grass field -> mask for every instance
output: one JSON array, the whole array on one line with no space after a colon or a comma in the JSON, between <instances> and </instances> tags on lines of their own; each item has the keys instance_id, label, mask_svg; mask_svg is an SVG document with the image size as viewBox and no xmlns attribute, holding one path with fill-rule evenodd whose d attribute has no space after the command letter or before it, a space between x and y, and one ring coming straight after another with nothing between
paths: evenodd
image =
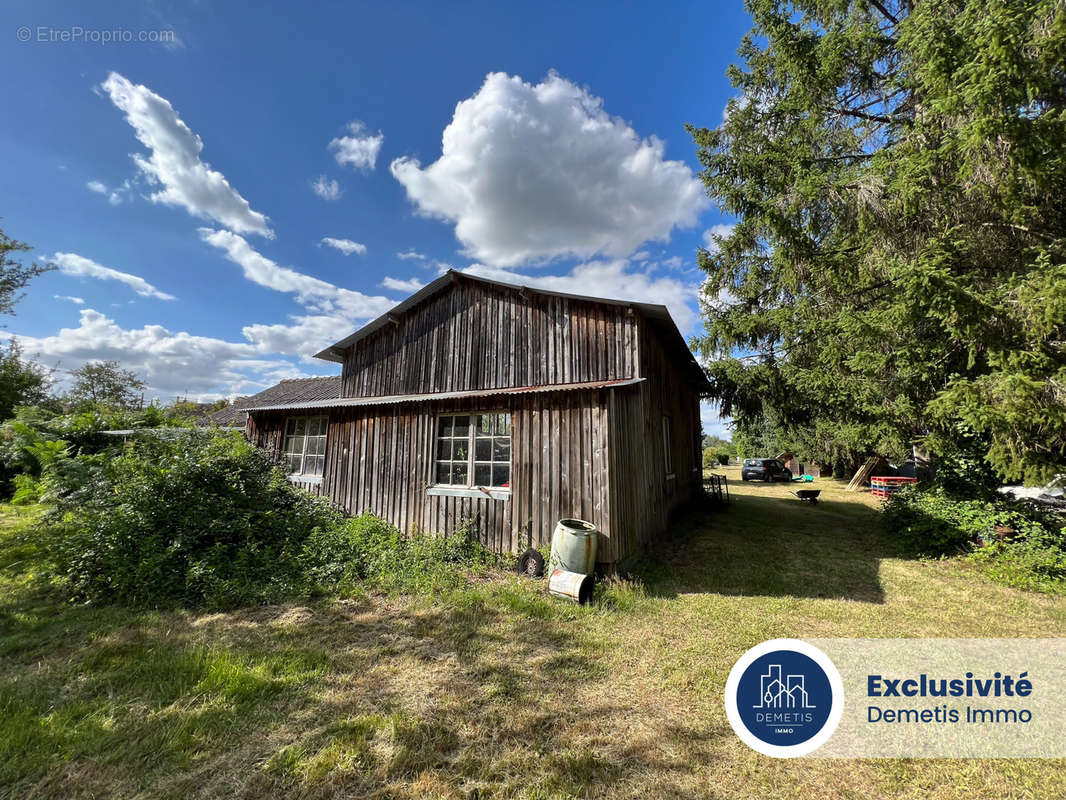
<instances>
[{"instance_id":1,"label":"grass field","mask_svg":"<svg viewBox=\"0 0 1066 800\"><path fill-rule=\"evenodd\" d=\"M745 649L773 637L1066 636L1066 598L1018 592L989 582L965 561L918 561L898 559L879 531L873 499L818 480L825 501L813 508L794 500L786 486L736 483L727 511L691 514L680 521L630 583L613 583L591 609L567 606L545 597L543 582L491 575L446 598L367 597L321 600L221 614L147 612L68 605L39 573L28 512L3 507L0 522L0 797L108 798L443 797L479 797L956 798L1066 798L1066 765L1063 761L775 760L753 753L735 738L725 718L721 697L729 667Z\"/></svg>"}]
</instances>

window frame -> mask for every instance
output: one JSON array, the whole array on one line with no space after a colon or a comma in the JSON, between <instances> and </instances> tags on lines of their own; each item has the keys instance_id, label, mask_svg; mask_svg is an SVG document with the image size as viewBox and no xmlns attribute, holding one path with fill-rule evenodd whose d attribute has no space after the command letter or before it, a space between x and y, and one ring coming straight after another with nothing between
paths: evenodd
<instances>
[{"instance_id":1,"label":"window frame","mask_svg":"<svg viewBox=\"0 0 1066 800\"><path fill-rule=\"evenodd\" d=\"M300 469L290 471L287 476L292 480L302 482L310 482L321 481L324 477L329 420L327 415L316 414L286 416L282 431L281 452L281 460L291 468L291 460L294 452L288 449L289 440L298 436L303 440L301 449L299 453L300 461ZM307 458L321 459L322 467L321 472L306 472ZM321 434L308 435L307 430L312 420L321 420ZM308 442L312 440L321 440L321 452L315 453L308 453ZM291 422L298 425L301 420L304 424L303 433L298 435L295 431L289 432Z\"/></svg>"},{"instance_id":2,"label":"window frame","mask_svg":"<svg viewBox=\"0 0 1066 800\"><path fill-rule=\"evenodd\" d=\"M506 499L510 497L513 472L512 446L513 442L513 424L511 411L497 408L472 411L439 412L434 417L431 470L426 494L472 497L490 497L494 499ZM488 436L479 437L484 441L487 437L490 442L489 460L477 458L477 418L485 415L502 415L506 417L506 434L493 433ZM500 486L474 483L478 465L488 466L491 480L494 466L507 465L507 485ZM438 468L441 463L465 465L466 483L442 483L438 481ZM441 436L441 422L451 417L453 432L455 418L465 418L467 422L466 437ZM440 458L440 448L442 440L459 441L466 441L466 454L464 459L454 459L454 449L447 459ZM494 459L495 440L505 437L507 441L507 461ZM454 473L454 465L449 472Z\"/></svg>"}]
</instances>

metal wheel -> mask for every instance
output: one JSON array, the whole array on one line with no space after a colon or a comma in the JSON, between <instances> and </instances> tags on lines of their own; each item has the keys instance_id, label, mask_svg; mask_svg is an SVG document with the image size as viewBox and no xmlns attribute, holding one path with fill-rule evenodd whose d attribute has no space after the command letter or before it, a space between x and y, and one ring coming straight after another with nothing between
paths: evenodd
<instances>
[{"instance_id":1,"label":"metal wheel","mask_svg":"<svg viewBox=\"0 0 1066 800\"><path fill-rule=\"evenodd\" d=\"M541 578L544 574L544 559L542 554L534 548L529 548L518 560L517 570L519 574L534 578Z\"/></svg>"}]
</instances>

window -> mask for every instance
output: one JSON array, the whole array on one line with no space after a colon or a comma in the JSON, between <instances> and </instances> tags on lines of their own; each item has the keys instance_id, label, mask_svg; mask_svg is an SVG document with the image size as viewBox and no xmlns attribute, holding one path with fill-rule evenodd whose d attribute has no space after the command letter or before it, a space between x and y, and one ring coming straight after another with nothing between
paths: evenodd
<instances>
[{"instance_id":1,"label":"window","mask_svg":"<svg viewBox=\"0 0 1066 800\"><path fill-rule=\"evenodd\" d=\"M313 417L289 417L286 422L282 459L289 467L290 473L300 475L319 476L323 475L327 425L325 416Z\"/></svg>"},{"instance_id":2,"label":"window","mask_svg":"<svg viewBox=\"0 0 1066 800\"><path fill-rule=\"evenodd\" d=\"M671 418L664 415L662 424L663 448L666 477L670 478L674 477L671 428Z\"/></svg>"},{"instance_id":3,"label":"window","mask_svg":"<svg viewBox=\"0 0 1066 800\"><path fill-rule=\"evenodd\" d=\"M435 473L434 478L437 485L462 487L489 487L510 488L510 416L506 411L469 415L446 415L438 418Z\"/></svg>"}]
</instances>

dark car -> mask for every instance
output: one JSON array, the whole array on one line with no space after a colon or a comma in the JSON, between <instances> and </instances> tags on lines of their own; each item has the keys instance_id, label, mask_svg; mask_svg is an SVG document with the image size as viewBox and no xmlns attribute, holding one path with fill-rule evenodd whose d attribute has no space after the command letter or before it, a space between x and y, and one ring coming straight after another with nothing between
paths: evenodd
<instances>
[{"instance_id":1,"label":"dark car","mask_svg":"<svg viewBox=\"0 0 1066 800\"><path fill-rule=\"evenodd\" d=\"M781 460L773 459L746 459L743 464L741 476L743 481L756 480L769 481L792 481L793 475Z\"/></svg>"}]
</instances>

